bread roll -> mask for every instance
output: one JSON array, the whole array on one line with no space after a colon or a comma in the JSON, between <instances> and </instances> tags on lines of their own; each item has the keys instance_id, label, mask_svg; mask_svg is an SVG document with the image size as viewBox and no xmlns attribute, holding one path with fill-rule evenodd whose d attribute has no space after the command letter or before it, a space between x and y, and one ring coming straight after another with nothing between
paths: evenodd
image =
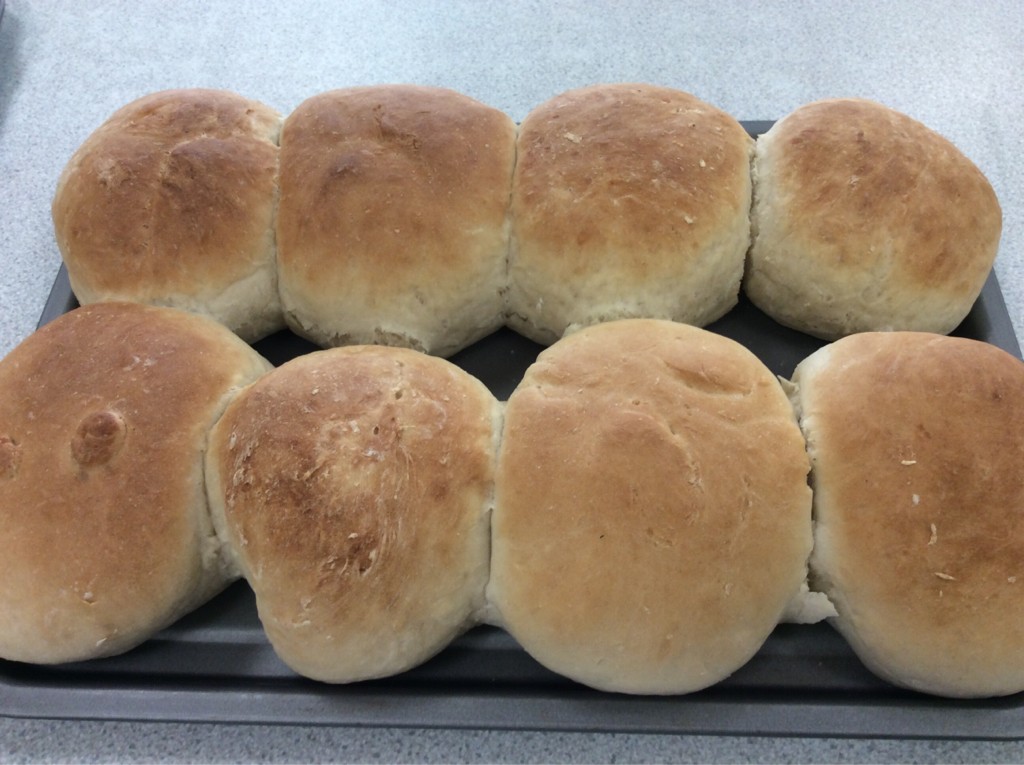
<instances>
[{"instance_id":1,"label":"bread roll","mask_svg":"<svg viewBox=\"0 0 1024 765\"><path fill-rule=\"evenodd\" d=\"M451 90L418 86L392 85L335 90L307 99L287 118L282 137L282 175L278 235L281 291L288 324L295 332L323 346L369 343L408 347L445 357L496 330L503 322L502 303L508 245L508 195L514 158L515 124L505 114Z\"/></svg>"},{"instance_id":2,"label":"bread roll","mask_svg":"<svg viewBox=\"0 0 1024 765\"><path fill-rule=\"evenodd\" d=\"M636 319L605 323L571 334L542 353L508 401L497 470L489 599L500 622L532 656L552 670L599 689L631 693L667 694L693 692L725 678L754 655L804 585L811 546L811 499L807 479L809 463L793 411L778 381L751 353L733 341L695 327L665 321Z\"/></svg>"},{"instance_id":3,"label":"bread roll","mask_svg":"<svg viewBox=\"0 0 1024 765\"><path fill-rule=\"evenodd\" d=\"M869 668L892 683L927 693L958 697L1005 695L1024 690L1024 447L1024 364L1000 349L978 341L922 333L862 333L828 345L802 362L795 371L801 420L812 458L816 525L812 579L833 601L839 614L833 622Z\"/></svg>"},{"instance_id":4,"label":"bread roll","mask_svg":"<svg viewBox=\"0 0 1024 765\"><path fill-rule=\"evenodd\" d=\"M571 328L619 318L644 317L670 319L702 326L720 317L736 304L748 245L751 190L749 163L754 143L735 118L685 92L643 84L612 84L587 87L561 94L534 109L521 124L512 193L513 228L508 297L508 326L538 342L549 344Z\"/></svg>"},{"instance_id":5,"label":"bread roll","mask_svg":"<svg viewBox=\"0 0 1024 765\"><path fill-rule=\"evenodd\" d=\"M269 365L230 331L207 319L171 309L107 302L85 307L60 317L24 340L0 364L0 614L0 657L23 662L52 663L89 659L127 651L214 594L230 579L208 512L203 475L203 456L210 427L234 392L266 371Z\"/></svg>"},{"instance_id":6,"label":"bread roll","mask_svg":"<svg viewBox=\"0 0 1024 765\"><path fill-rule=\"evenodd\" d=\"M241 393L213 430L206 466L215 523L233 551L237 566L254 590L260 618L276 653L297 673L322 681L340 683L396 674L429 658L469 625L482 605L488 570L488 531L500 405L482 384L450 363L406 349L359 346L315 352L288 362Z\"/></svg>"},{"instance_id":7,"label":"bread roll","mask_svg":"<svg viewBox=\"0 0 1024 765\"><path fill-rule=\"evenodd\" d=\"M1002 225L1001 209L993 189L980 170L949 141L913 119L877 103L853 98L815 102L795 110L758 139L754 164L753 238L744 289L756 306L786 326L829 340L856 332L876 330L914 330L947 334L963 320L979 295L996 256Z\"/></svg>"},{"instance_id":8,"label":"bread roll","mask_svg":"<svg viewBox=\"0 0 1024 765\"><path fill-rule=\"evenodd\" d=\"M174 307L204 314L219 321L251 342L283 327L276 284L273 220L277 189L277 143L281 117L265 105L226 91L192 89L164 91L145 96L121 108L93 133L72 156L59 180L51 210L58 244L75 294L81 304L118 299Z\"/></svg>"}]
</instances>

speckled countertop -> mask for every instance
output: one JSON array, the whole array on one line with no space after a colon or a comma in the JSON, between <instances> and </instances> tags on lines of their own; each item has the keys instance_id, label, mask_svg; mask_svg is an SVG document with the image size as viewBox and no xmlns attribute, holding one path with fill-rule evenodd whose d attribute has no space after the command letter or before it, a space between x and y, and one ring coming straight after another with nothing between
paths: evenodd
<instances>
[{"instance_id":1,"label":"speckled countertop","mask_svg":"<svg viewBox=\"0 0 1024 765\"><path fill-rule=\"evenodd\" d=\"M181 86L220 87L260 100L286 113L312 94L343 85L394 82L437 84L465 92L521 120L532 107L565 89L601 81L646 81L688 90L742 119L772 119L816 98L846 95L874 98L915 117L951 139L988 174L1004 207L1004 231L996 269L1018 337L1024 336L1024 177L1017 120L1024 117L1024 17L1016 0L978 4L935 2L790 3L782 2L429 2L201 2L197 0L70 3L57 0L8 0L0 26L0 356L33 330L60 263L48 212L55 181L71 153L112 111L146 92ZM0 762L31 761L664 761L1024 761L1024 743L704 737L559 733L20 720L0 716Z\"/></svg>"}]
</instances>

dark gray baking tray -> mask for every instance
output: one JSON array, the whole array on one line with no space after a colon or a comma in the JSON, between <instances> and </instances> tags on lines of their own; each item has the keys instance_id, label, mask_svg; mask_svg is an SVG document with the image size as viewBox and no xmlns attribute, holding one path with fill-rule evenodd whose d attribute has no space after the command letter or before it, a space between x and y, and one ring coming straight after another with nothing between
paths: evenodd
<instances>
[{"instance_id":1,"label":"dark gray baking tray","mask_svg":"<svg viewBox=\"0 0 1024 765\"><path fill-rule=\"evenodd\" d=\"M711 734L1024 739L1024 694L979 701L944 700L897 689L867 673L842 638L827 625L780 625L756 656L733 676L704 692L677 697L642 697L596 692L553 674L536 663L503 631L485 626L472 630L424 665L396 677L348 686L329 686L298 677L276 658L258 623L251 591L241 582L140 647L120 657L46 668L0 660L0 716L42 718L472 728ZM788 377L797 363L823 343L777 325L744 299L733 311L709 328L739 341L757 353L775 373ZM503 329L452 359L482 380L501 398L506 398L541 347ZM1021 352L994 273L971 313L954 334L986 340L1020 357ZM274 364L314 348L285 331L255 345ZM39 322L43 324L76 306L63 266ZM771 123L746 123L753 133Z\"/></svg>"}]
</instances>

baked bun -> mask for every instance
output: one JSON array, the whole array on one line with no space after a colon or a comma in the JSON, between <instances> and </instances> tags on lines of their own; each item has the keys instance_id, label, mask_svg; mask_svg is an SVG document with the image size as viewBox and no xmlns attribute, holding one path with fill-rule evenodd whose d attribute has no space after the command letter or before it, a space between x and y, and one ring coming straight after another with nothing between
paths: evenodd
<instances>
[{"instance_id":1,"label":"baked bun","mask_svg":"<svg viewBox=\"0 0 1024 765\"><path fill-rule=\"evenodd\" d=\"M862 333L834 342L804 360L794 372L802 423L812 459L816 527L811 580L830 597L838 612L834 623L869 669L892 683L923 692L956 697L996 696L1024 691L1024 364L1000 349L978 341L921 333Z\"/></svg>"},{"instance_id":2,"label":"baked bun","mask_svg":"<svg viewBox=\"0 0 1024 765\"><path fill-rule=\"evenodd\" d=\"M207 465L214 521L255 593L259 617L276 652L296 673L325 682L349 682L395 674L426 660L471 624L482 605L488 572L489 519L500 406L484 385L447 361L401 348L355 346L316 352L290 361L245 390L231 405L212 433Z\"/></svg>"},{"instance_id":3,"label":"baked bun","mask_svg":"<svg viewBox=\"0 0 1024 765\"><path fill-rule=\"evenodd\" d=\"M28 337L0 362L0 590L0 658L33 663L58 663L112 655L134 647L219 591L230 579L209 515L204 486L203 457L209 429L235 391L269 369L267 362L221 325L185 312L136 304L106 303L84 307L64 315Z\"/></svg>"},{"instance_id":4,"label":"baked bun","mask_svg":"<svg viewBox=\"0 0 1024 765\"><path fill-rule=\"evenodd\" d=\"M643 84L607 84L565 92L534 109L521 124L512 190L513 229L507 304L509 326L539 343L551 343L572 327L628 317L666 318L701 326L719 318L736 304L749 240L751 138L733 117L685 92Z\"/></svg>"},{"instance_id":5,"label":"baked bun","mask_svg":"<svg viewBox=\"0 0 1024 765\"><path fill-rule=\"evenodd\" d=\"M59 180L52 207L56 239L79 303L122 300L174 307L211 316L251 342L283 327L276 284L273 220L277 189L277 142L281 117L267 106L224 91L193 89L165 91L146 96L118 110L81 145L71 158Z\"/></svg>"},{"instance_id":6,"label":"baked bun","mask_svg":"<svg viewBox=\"0 0 1024 765\"><path fill-rule=\"evenodd\" d=\"M282 177L278 229L281 293L287 321L293 331L323 346L369 343L408 347L445 357L496 330L503 322L502 303L508 245L508 197L515 150L515 125L506 114L451 90L418 86L390 85L335 90L309 98L286 119L281 142Z\"/></svg>"},{"instance_id":7,"label":"baked bun","mask_svg":"<svg viewBox=\"0 0 1024 765\"><path fill-rule=\"evenodd\" d=\"M693 692L725 678L754 655L803 587L811 545L811 500L804 442L784 390L765 366L739 343L695 327L658 320L633 319L600 324L569 335L542 353L509 399L497 468L489 597L497 619L533 657L552 670L599 689L632 693L664 694Z\"/></svg>"},{"instance_id":8,"label":"baked bun","mask_svg":"<svg viewBox=\"0 0 1024 765\"><path fill-rule=\"evenodd\" d=\"M946 139L911 118L879 104L857 98L820 101L798 108L758 138L754 163L753 237L744 287L752 302L781 324L829 340L857 332L876 330L913 330L947 334L963 320L980 293L996 257L1002 226L1001 210L994 191L982 172Z\"/></svg>"}]
</instances>

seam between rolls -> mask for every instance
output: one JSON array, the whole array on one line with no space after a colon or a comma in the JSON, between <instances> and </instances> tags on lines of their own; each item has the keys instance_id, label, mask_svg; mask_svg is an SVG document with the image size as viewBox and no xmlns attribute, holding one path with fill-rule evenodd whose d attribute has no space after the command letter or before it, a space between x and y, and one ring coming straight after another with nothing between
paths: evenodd
<instances>
[{"instance_id":1,"label":"seam between rolls","mask_svg":"<svg viewBox=\"0 0 1024 765\"><path fill-rule=\"evenodd\" d=\"M497 483L498 463L504 442L507 403L496 399L495 410L497 415L492 438L492 449L494 472L490 483L486 517L487 533L487 575L484 585L482 602L474 618L477 623L503 627L503 617L490 596L493 573L494 543L494 519L497 508Z\"/></svg>"},{"instance_id":2,"label":"seam between rolls","mask_svg":"<svg viewBox=\"0 0 1024 765\"><path fill-rule=\"evenodd\" d=\"M507 230L504 259L504 276L501 291L501 321L503 326L510 327L508 320L510 315L509 295L511 290L511 263L515 230L515 222L513 210L514 181L519 159L519 140L521 124L515 123L514 128L513 155L512 167L508 177L508 187L505 218L505 223Z\"/></svg>"}]
</instances>

